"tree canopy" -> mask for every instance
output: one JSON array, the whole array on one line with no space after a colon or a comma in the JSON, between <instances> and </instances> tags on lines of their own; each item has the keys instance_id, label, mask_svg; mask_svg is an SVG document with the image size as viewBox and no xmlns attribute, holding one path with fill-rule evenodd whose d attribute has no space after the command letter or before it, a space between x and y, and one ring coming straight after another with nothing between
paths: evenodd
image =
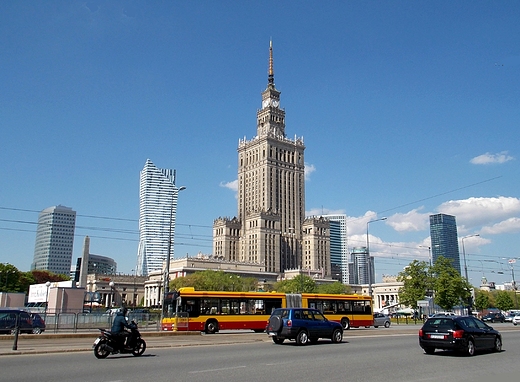
<instances>
[{"instance_id":1,"label":"tree canopy","mask_svg":"<svg viewBox=\"0 0 520 382\"><path fill-rule=\"evenodd\" d=\"M471 295L471 287L467 282L453 266L451 260L440 256L432 267L424 261L414 260L399 273L397 280L404 283L399 292L399 301L415 309L418 307L417 301L425 299L429 295L433 295L435 304L439 305L443 310L450 310L455 306L468 301Z\"/></svg>"},{"instance_id":2,"label":"tree canopy","mask_svg":"<svg viewBox=\"0 0 520 382\"><path fill-rule=\"evenodd\" d=\"M14 265L0 263L0 290L4 292L15 292L28 293L30 284L40 284L49 281L53 282L70 280L70 277L65 275L57 274L48 271L36 270L25 272L19 271Z\"/></svg>"},{"instance_id":3,"label":"tree canopy","mask_svg":"<svg viewBox=\"0 0 520 382\"><path fill-rule=\"evenodd\" d=\"M170 282L170 289L178 289L184 287L192 287L197 290L220 291L255 291L257 287L257 279L248 277L242 277L238 275L232 274L219 270L204 270L182 277L176 278Z\"/></svg>"}]
</instances>

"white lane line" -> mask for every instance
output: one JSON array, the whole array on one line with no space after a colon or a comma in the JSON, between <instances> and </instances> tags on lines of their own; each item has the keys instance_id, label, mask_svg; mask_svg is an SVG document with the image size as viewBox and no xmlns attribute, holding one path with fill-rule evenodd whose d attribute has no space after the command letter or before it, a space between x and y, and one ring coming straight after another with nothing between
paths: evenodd
<instances>
[{"instance_id":1,"label":"white lane line","mask_svg":"<svg viewBox=\"0 0 520 382\"><path fill-rule=\"evenodd\" d=\"M237 367L219 368L214 369L200 370L190 371L189 374L204 373L218 371L230 370L237 369L246 368L246 366L235 366Z\"/></svg>"}]
</instances>

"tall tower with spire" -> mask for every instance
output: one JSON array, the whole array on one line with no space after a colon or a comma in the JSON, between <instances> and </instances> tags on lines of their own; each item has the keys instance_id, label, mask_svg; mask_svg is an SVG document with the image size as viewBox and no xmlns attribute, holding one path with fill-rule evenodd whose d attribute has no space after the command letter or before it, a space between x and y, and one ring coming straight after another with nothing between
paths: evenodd
<instances>
[{"instance_id":1,"label":"tall tower with spire","mask_svg":"<svg viewBox=\"0 0 520 382\"><path fill-rule=\"evenodd\" d=\"M288 139L285 132L285 110L281 108L280 97L281 92L275 88L274 75L273 48L271 40L269 50L269 63L267 87L261 94L262 98L261 107L257 112L257 136L250 140L240 139L238 145L238 214L234 219L220 218L215 220L213 229L214 255L227 260L262 264L265 271L272 272L282 272L288 269L296 269L302 267L302 253L303 225L305 218L305 197L304 154L305 147L302 138Z\"/></svg>"}]
</instances>

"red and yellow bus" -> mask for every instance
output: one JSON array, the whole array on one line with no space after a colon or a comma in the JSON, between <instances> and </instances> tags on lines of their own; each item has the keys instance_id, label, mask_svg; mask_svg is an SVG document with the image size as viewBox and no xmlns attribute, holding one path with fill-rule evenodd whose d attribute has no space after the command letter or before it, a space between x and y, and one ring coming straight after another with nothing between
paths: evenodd
<instances>
[{"instance_id":1,"label":"red and yellow bus","mask_svg":"<svg viewBox=\"0 0 520 382\"><path fill-rule=\"evenodd\" d=\"M199 331L211 334L223 330L231 330L246 329L258 332L264 331L271 312L276 308L287 307L302 307L315 308L321 310L329 320L340 322L344 329L355 327L368 327L373 325L371 297L358 295L317 294L313 293L291 294L272 292L239 292L197 291L192 288L182 288L178 291L174 291L167 294L165 301L166 312L161 325L162 330L169 331L173 330L182 331Z\"/></svg>"}]
</instances>

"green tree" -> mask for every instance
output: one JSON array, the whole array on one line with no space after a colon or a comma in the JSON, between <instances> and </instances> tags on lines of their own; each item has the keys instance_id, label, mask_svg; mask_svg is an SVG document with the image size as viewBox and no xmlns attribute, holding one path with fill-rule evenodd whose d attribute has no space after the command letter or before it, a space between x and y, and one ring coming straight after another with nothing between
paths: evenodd
<instances>
[{"instance_id":1,"label":"green tree","mask_svg":"<svg viewBox=\"0 0 520 382\"><path fill-rule=\"evenodd\" d=\"M415 260L407 266L398 274L397 281L402 282L403 284L399 291L399 301L405 305L417 310L418 306L417 301L424 299L427 293L432 288L431 278L429 274L428 264L424 261Z\"/></svg>"},{"instance_id":2,"label":"green tree","mask_svg":"<svg viewBox=\"0 0 520 382\"><path fill-rule=\"evenodd\" d=\"M496 306L499 310L506 311L511 309L514 307L514 303L510 293L507 291L497 291L495 300Z\"/></svg>"},{"instance_id":3,"label":"green tree","mask_svg":"<svg viewBox=\"0 0 520 382\"><path fill-rule=\"evenodd\" d=\"M471 294L471 286L459 273L453 266L451 260L440 256L435 262L431 270L434 280L435 303L445 310L450 310L462 301L469 301Z\"/></svg>"},{"instance_id":4,"label":"green tree","mask_svg":"<svg viewBox=\"0 0 520 382\"><path fill-rule=\"evenodd\" d=\"M342 283L338 281L335 281L337 282L317 285L317 292L319 293L330 294L347 294L351 293L351 287Z\"/></svg>"},{"instance_id":5,"label":"green tree","mask_svg":"<svg viewBox=\"0 0 520 382\"><path fill-rule=\"evenodd\" d=\"M20 281L20 277L21 273L14 265L10 264L6 264L0 263L0 290L4 292L26 292L22 288Z\"/></svg>"},{"instance_id":6,"label":"green tree","mask_svg":"<svg viewBox=\"0 0 520 382\"><path fill-rule=\"evenodd\" d=\"M480 290L476 290L475 303L475 308L480 311L481 311L490 307L490 293L487 291Z\"/></svg>"},{"instance_id":7,"label":"green tree","mask_svg":"<svg viewBox=\"0 0 520 382\"><path fill-rule=\"evenodd\" d=\"M275 284L275 290L279 292L286 293L317 293L317 287L316 283L314 279L308 276L304 275L298 275L292 279L288 280L283 280Z\"/></svg>"},{"instance_id":8,"label":"green tree","mask_svg":"<svg viewBox=\"0 0 520 382\"><path fill-rule=\"evenodd\" d=\"M234 274L230 274L222 271L203 270L184 277L180 277L175 279L170 282L170 289L179 289L183 287L192 287L196 290L219 291L255 291L257 286L257 282L256 278L242 277Z\"/></svg>"}]
</instances>

